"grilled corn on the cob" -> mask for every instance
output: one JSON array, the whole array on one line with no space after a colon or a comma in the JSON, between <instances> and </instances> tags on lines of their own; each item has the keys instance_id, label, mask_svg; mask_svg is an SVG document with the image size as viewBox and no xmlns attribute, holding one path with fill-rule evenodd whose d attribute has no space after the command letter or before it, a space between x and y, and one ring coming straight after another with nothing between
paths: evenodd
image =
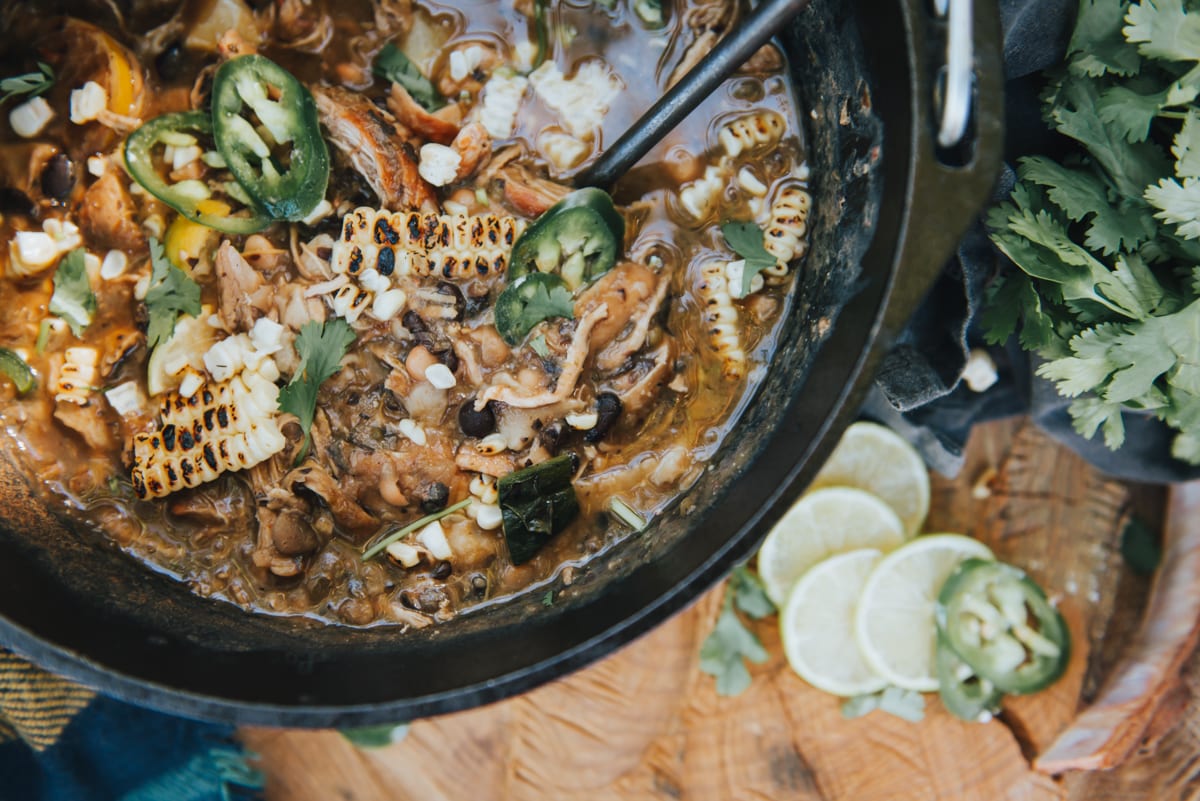
<instances>
[{"instance_id":1,"label":"grilled corn on the cob","mask_svg":"<svg viewBox=\"0 0 1200 801\"><path fill-rule=\"evenodd\" d=\"M764 249L777 259L777 264L763 271L771 277L781 277L787 274L790 262L803 256L807 249L806 237L807 231L807 221L811 205L811 195L800 186L788 185L779 190L772 204L764 233Z\"/></svg>"},{"instance_id":2,"label":"grilled corn on the cob","mask_svg":"<svg viewBox=\"0 0 1200 801\"><path fill-rule=\"evenodd\" d=\"M698 294L704 305L701 317L710 345L722 360L723 374L728 380L735 381L744 376L747 358L741 342L738 313L733 301L726 272L727 264L720 260L710 260L701 267L701 279L698 285Z\"/></svg>"},{"instance_id":3,"label":"grilled corn on the cob","mask_svg":"<svg viewBox=\"0 0 1200 801\"><path fill-rule=\"evenodd\" d=\"M99 352L95 347L70 347L65 350L64 360L58 371L55 387L55 401L60 402L73 403L79 405L86 405L97 383Z\"/></svg>"},{"instance_id":4,"label":"grilled corn on the cob","mask_svg":"<svg viewBox=\"0 0 1200 801\"><path fill-rule=\"evenodd\" d=\"M278 387L262 375L247 370L228 381L215 384L207 383L188 398L174 391L166 396L160 407L162 426L156 434L142 433L134 436L132 482L138 498L163 497L186 487L194 487L217 478L221 473L249 468L280 452L287 443L277 424Z\"/></svg>"},{"instance_id":5,"label":"grilled corn on the cob","mask_svg":"<svg viewBox=\"0 0 1200 801\"><path fill-rule=\"evenodd\" d=\"M513 217L490 214L476 216L411 212L395 213L363 207L348 214L343 221L341 233L333 248L331 263L335 273L349 276L352 282L339 288L331 299L334 313L352 322L369 310L376 319L390 319L404 308L407 298L403 290L393 286L394 279L402 277L434 277L451 280L461 280L492 275L506 271L510 250L525 226L525 221Z\"/></svg>"}]
</instances>

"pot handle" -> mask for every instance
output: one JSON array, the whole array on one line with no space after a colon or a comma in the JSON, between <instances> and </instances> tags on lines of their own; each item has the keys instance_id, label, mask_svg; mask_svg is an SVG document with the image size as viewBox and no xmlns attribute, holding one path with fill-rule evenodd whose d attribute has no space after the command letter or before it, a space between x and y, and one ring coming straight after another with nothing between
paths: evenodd
<instances>
[{"instance_id":1,"label":"pot handle","mask_svg":"<svg viewBox=\"0 0 1200 801\"><path fill-rule=\"evenodd\" d=\"M1003 68L999 14L996 0L907 0L909 51L918 59L912 74L913 144L909 202L897 259L896 282L884 321L886 331L899 331L940 273L964 232L991 196L1003 158Z\"/></svg>"}]
</instances>

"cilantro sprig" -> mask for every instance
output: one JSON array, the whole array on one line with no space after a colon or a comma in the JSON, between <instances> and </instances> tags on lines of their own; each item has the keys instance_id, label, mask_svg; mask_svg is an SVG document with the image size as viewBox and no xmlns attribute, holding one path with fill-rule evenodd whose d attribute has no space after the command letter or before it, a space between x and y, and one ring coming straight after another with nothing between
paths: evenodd
<instances>
[{"instance_id":1,"label":"cilantro sprig","mask_svg":"<svg viewBox=\"0 0 1200 801\"><path fill-rule=\"evenodd\" d=\"M147 343L150 350L171 337L180 314L187 314L195 317L201 313L201 291L199 285L184 271L171 263L165 255L164 248L157 239L151 237L149 244L152 266L151 278L144 301L148 314Z\"/></svg>"},{"instance_id":2,"label":"cilantro sprig","mask_svg":"<svg viewBox=\"0 0 1200 801\"><path fill-rule=\"evenodd\" d=\"M322 323L310 321L302 327L295 341L295 347L300 358L299 364L290 382L279 392L278 405L281 411L295 415L299 420L305 439L298 460L302 459L308 450L310 430L315 416L318 392L321 384L340 370L340 363L355 339L355 334L350 325L339 317Z\"/></svg>"},{"instance_id":3,"label":"cilantro sprig","mask_svg":"<svg viewBox=\"0 0 1200 801\"><path fill-rule=\"evenodd\" d=\"M84 329L91 323L97 308L97 299L92 289L86 267L86 250L78 247L62 259L53 277L54 290L48 305L49 311L66 322L75 336L79 337Z\"/></svg>"},{"instance_id":4,"label":"cilantro sprig","mask_svg":"<svg viewBox=\"0 0 1200 801\"><path fill-rule=\"evenodd\" d=\"M733 297L742 298L750 294L753 278L764 270L774 266L777 262L776 258L766 251L763 242L763 231L754 222L738 221L727 221L720 226L726 242L745 262L742 272L742 278L740 287L732 287Z\"/></svg>"},{"instance_id":5,"label":"cilantro sprig","mask_svg":"<svg viewBox=\"0 0 1200 801\"><path fill-rule=\"evenodd\" d=\"M1176 430L1171 454L1189 463L1200 464L1200 106L1200 12L1189 11L1181 0L1098 1L1082 3L1064 68L1053 75L1043 98L1047 122L1078 147L1060 162L1040 155L1021 159L1014 193L987 216L992 240L1018 268L991 285L982 320L990 342L999 343L1018 332L1020 345L1043 359L1037 373L1055 384L1061 395L1075 399L1068 408L1076 431L1089 439L1101 430L1110 449L1125 443L1125 411L1153 414Z\"/></svg>"},{"instance_id":6,"label":"cilantro sprig","mask_svg":"<svg viewBox=\"0 0 1200 801\"><path fill-rule=\"evenodd\" d=\"M37 71L14 76L0 80L0 90L3 94L0 98L0 105L11 98L20 96L37 97L43 94L53 86L55 81L55 73L51 66L43 62L37 62Z\"/></svg>"},{"instance_id":7,"label":"cilantro sprig","mask_svg":"<svg viewBox=\"0 0 1200 801\"><path fill-rule=\"evenodd\" d=\"M746 626L739 615L738 610L752 619L760 619L775 612L775 607L767 596L757 575L743 565L733 571L726 589L721 612L712 632L702 645L700 653L700 669L715 677L717 694L724 696L735 696L745 691L752 682L744 659L760 665L768 660L768 654L758 637Z\"/></svg>"}]
</instances>

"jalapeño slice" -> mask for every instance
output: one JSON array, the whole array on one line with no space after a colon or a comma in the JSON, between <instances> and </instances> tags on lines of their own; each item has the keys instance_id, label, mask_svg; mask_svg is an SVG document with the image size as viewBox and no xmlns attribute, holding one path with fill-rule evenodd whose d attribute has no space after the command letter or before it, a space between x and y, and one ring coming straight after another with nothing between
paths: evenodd
<instances>
[{"instance_id":1,"label":"jalape\u00f1o slice","mask_svg":"<svg viewBox=\"0 0 1200 801\"><path fill-rule=\"evenodd\" d=\"M1002 692L1022 694L1040 690L1059 678L1065 669L1070 651L1069 632L1060 614L1049 602L1042 590L1019 569L1000 562L970 559L960 565L943 586L935 610L939 633L949 647L981 678L986 679Z\"/></svg>"},{"instance_id":2,"label":"jalape\u00f1o slice","mask_svg":"<svg viewBox=\"0 0 1200 801\"><path fill-rule=\"evenodd\" d=\"M212 116L218 150L236 179L249 195L273 220L302 221L324 198L330 174L328 149L321 135L315 102L309 90L287 71L267 58L257 55L245 55L227 61L218 70L213 81Z\"/></svg>"},{"instance_id":3,"label":"jalape\u00f1o slice","mask_svg":"<svg viewBox=\"0 0 1200 801\"><path fill-rule=\"evenodd\" d=\"M520 276L503 290L497 299L494 311L496 328L506 342L511 345L517 345L533 327L544 320L556 317L573 318L573 302L564 280L555 274L534 272Z\"/></svg>"},{"instance_id":4,"label":"jalape\u00f1o slice","mask_svg":"<svg viewBox=\"0 0 1200 801\"><path fill-rule=\"evenodd\" d=\"M973 722L979 721L989 714L995 713L999 708L1003 693L988 680L980 677L939 637L935 661L940 698L947 710L960 719Z\"/></svg>"},{"instance_id":5,"label":"jalape\u00f1o slice","mask_svg":"<svg viewBox=\"0 0 1200 801\"><path fill-rule=\"evenodd\" d=\"M514 245L507 276L510 283L531 272L552 273L560 275L571 292L594 280L612 268L624 245L625 224L608 194L597 188L585 188L573 192L542 214L522 235Z\"/></svg>"},{"instance_id":6,"label":"jalape\u00f1o slice","mask_svg":"<svg viewBox=\"0 0 1200 801\"><path fill-rule=\"evenodd\" d=\"M5 348L0 348L0 375L6 376L13 382L18 394L26 394L34 385L34 377L30 367L17 353Z\"/></svg>"},{"instance_id":7,"label":"jalape\u00f1o slice","mask_svg":"<svg viewBox=\"0 0 1200 801\"><path fill-rule=\"evenodd\" d=\"M239 201L240 185L230 180L225 191L227 202L214 196L214 188L208 183L194 179L172 182L165 176L171 171L170 165L163 163L165 147L205 146L211 143L213 131L211 119L206 112L194 111L164 114L143 124L128 137L125 147L125 164L129 173L146 191L190 220L213 229L230 234L250 234L264 229L271 221L256 208ZM231 212L234 203L243 207L241 211Z\"/></svg>"}]
</instances>

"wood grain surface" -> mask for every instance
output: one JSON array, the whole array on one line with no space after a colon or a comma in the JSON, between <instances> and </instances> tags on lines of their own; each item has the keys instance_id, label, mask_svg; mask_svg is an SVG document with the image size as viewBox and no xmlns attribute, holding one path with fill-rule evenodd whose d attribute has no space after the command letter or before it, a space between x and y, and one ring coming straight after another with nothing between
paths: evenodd
<instances>
[{"instance_id":1,"label":"wood grain surface","mask_svg":"<svg viewBox=\"0 0 1200 801\"><path fill-rule=\"evenodd\" d=\"M964 470L955 481L933 478L933 504L926 532L959 531L978 536L1002 557L1027 569L1058 601L1074 638L1075 652L1065 677L1044 693L1008 701L997 721L968 725L945 714L935 696L927 696L926 719L915 725L877 711L857 720L843 720L839 700L813 689L793 674L784 661L774 617L755 626L772 659L752 668L753 686L735 699L716 696L712 679L698 670L698 652L720 608L720 587L683 613L603 662L523 696L484 708L414 723L406 739L385 749L361 750L331 731L244 730L246 744L261 754L271 801L414 799L425 801L570 801L581 799L900 801L1027 799L1194 799L1200 785L1200 663L1193 657L1176 694L1166 703L1138 753L1125 766L1109 772L1049 777L1033 770L1030 762L1077 716L1134 637L1150 584L1125 568L1119 552L1120 531L1135 509L1151 526L1161 525L1162 491L1108 480L1023 421L1006 421L981 427L971 441Z\"/></svg>"}]
</instances>

